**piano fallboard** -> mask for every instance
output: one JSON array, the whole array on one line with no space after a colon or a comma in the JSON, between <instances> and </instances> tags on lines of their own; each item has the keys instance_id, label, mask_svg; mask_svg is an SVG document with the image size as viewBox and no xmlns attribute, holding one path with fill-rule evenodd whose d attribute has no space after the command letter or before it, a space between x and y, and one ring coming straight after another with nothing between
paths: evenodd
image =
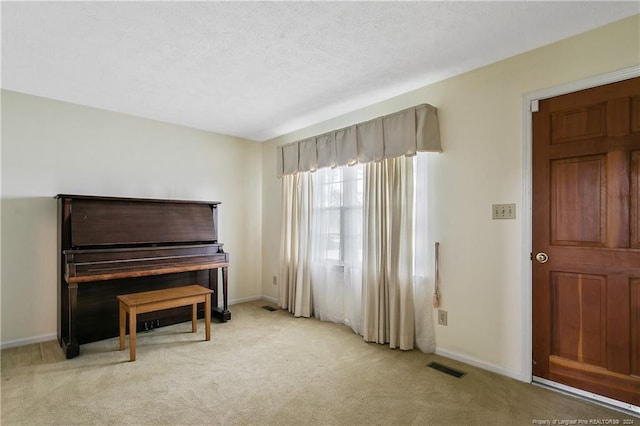
<instances>
[{"instance_id":1,"label":"piano fallboard","mask_svg":"<svg viewBox=\"0 0 640 426\"><path fill-rule=\"evenodd\" d=\"M83 283L130 277L135 277L211 269L228 266L228 254L223 252L221 244L203 244L202 245L174 246L143 248L85 249L67 250L63 251L65 267L65 282L70 283Z\"/></svg>"}]
</instances>

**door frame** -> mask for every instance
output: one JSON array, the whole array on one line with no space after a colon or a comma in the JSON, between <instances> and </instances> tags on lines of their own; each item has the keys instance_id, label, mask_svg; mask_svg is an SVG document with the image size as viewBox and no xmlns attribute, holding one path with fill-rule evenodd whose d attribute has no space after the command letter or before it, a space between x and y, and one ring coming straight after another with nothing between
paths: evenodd
<instances>
[{"instance_id":1,"label":"door frame","mask_svg":"<svg viewBox=\"0 0 640 426\"><path fill-rule=\"evenodd\" d=\"M640 76L640 65L595 76L524 94L522 104L522 171L522 217L522 275L521 279L522 295L521 311L522 315L522 330L523 342L521 380L530 383L534 382L566 392L572 393L640 414L640 407L617 401L584 391L563 385L544 379L534 377L532 373L532 302L532 267L531 254L533 249L532 244L532 113L537 107L537 102L541 100L620 81Z\"/></svg>"}]
</instances>

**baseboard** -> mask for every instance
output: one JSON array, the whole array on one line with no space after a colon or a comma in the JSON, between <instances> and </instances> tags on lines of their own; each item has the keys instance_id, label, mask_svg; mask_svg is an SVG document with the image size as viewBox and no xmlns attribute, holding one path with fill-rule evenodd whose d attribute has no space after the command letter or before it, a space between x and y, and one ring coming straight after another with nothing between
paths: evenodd
<instances>
[{"instance_id":1,"label":"baseboard","mask_svg":"<svg viewBox=\"0 0 640 426\"><path fill-rule=\"evenodd\" d=\"M266 296L252 296L250 297L245 298L233 299L234 300L228 302L229 305L239 304L241 303L257 301L263 300L276 304L278 303L278 299L276 297Z\"/></svg>"},{"instance_id":2,"label":"baseboard","mask_svg":"<svg viewBox=\"0 0 640 426\"><path fill-rule=\"evenodd\" d=\"M261 296L251 296L249 297L233 299L228 301L228 305L232 305L244 303L248 302L257 301L263 299L263 297Z\"/></svg>"},{"instance_id":3,"label":"baseboard","mask_svg":"<svg viewBox=\"0 0 640 426\"><path fill-rule=\"evenodd\" d=\"M471 365L475 367L508 377L528 383L531 383L531 377L524 377L523 373L498 366L469 356L445 349L436 347L435 354L458 361Z\"/></svg>"},{"instance_id":4,"label":"baseboard","mask_svg":"<svg viewBox=\"0 0 640 426\"><path fill-rule=\"evenodd\" d=\"M5 349L22 346L30 344L45 342L57 339L57 333L50 333L42 335L33 337L14 340L0 343L0 349Z\"/></svg>"},{"instance_id":5,"label":"baseboard","mask_svg":"<svg viewBox=\"0 0 640 426\"><path fill-rule=\"evenodd\" d=\"M272 303L274 304L278 304L278 298L276 297L266 296L262 296L261 299Z\"/></svg>"}]
</instances>

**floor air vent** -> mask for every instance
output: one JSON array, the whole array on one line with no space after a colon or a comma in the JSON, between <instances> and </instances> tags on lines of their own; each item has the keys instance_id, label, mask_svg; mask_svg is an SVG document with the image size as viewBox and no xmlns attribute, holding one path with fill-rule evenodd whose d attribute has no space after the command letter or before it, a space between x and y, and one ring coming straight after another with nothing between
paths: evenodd
<instances>
[{"instance_id":1,"label":"floor air vent","mask_svg":"<svg viewBox=\"0 0 640 426\"><path fill-rule=\"evenodd\" d=\"M452 376L459 378L463 377L466 373L453 369L450 368L436 362L430 362L427 366Z\"/></svg>"},{"instance_id":2,"label":"floor air vent","mask_svg":"<svg viewBox=\"0 0 640 426\"><path fill-rule=\"evenodd\" d=\"M278 309L271 306L265 305L267 306L263 306L262 308L268 311L271 311L272 312L277 310Z\"/></svg>"}]
</instances>

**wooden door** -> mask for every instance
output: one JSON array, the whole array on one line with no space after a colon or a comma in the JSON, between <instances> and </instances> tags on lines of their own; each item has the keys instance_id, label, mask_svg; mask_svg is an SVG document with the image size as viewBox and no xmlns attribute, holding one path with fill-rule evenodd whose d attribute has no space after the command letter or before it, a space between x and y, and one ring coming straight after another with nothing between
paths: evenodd
<instances>
[{"instance_id":1,"label":"wooden door","mask_svg":"<svg viewBox=\"0 0 640 426\"><path fill-rule=\"evenodd\" d=\"M540 101L533 118L533 375L635 405L640 407L640 77Z\"/></svg>"}]
</instances>

